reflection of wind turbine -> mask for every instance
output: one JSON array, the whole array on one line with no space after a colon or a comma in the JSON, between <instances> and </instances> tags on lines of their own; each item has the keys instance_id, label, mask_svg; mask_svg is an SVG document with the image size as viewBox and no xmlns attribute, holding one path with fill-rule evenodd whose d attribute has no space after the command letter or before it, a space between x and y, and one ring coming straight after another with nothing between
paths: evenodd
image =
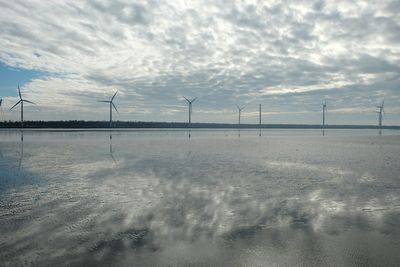
<instances>
[{"instance_id":1,"label":"reflection of wind turbine","mask_svg":"<svg viewBox=\"0 0 400 267\"><path fill-rule=\"evenodd\" d=\"M376 107L380 110L376 112L378 113L378 123L379 127L382 127L382 121L384 112L385 114L384 107L384 100L383 100L381 105Z\"/></svg>"},{"instance_id":2,"label":"reflection of wind turbine","mask_svg":"<svg viewBox=\"0 0 400 267\"><path fill-rule=\"evenodd\" d=\"M114 157L113 153L114 153L112 141L112 135L110 132L110 144L109 148L110 156L116 165L117 162Z\"/></svg>"},{"instance_id":3,"label":"reflection of wind turbine","mask_svg":"<svg viewBox=\"0 0 400 267\"><path fill-rule=\"evenodd\" d=\"M21 169L23 157L24 151L24 139L23 132L21 129L20 137L21 135L20 140L21 140L20 155L18 169L19 170Z\"/></svg>"},{"instance_id":4,"label":"reflection of wind turbine","mask_svg":"<svg viewBox=\"0 0 400 267\"><path fill-rule=\"evenodd\" d=\"M241 123L241 111L246 107L239 107L239 105L236 105L238 110L238 123L239 127Z\"/></svg>"},{"instance_id":5,"label":"reflection of wind turbine","mask_svg":"<svg viewBox=\"0 0 400 267\"><path fill-rule=\"evenodd\" d=\"M23 127L24 120L23 115L23 108L24 102L29 102L27 103L36 104L32 102L25 99L23 99L21 94L19 84L18 86L18 91L20 100L9 110L11 110L16 106L19 104L21 104L21 127Z\"/></svg>"},{"instance_id":6,"label":"reflection of wind turbine","mask_svg":"<svg viewBox=\"0 0 400 267\"><path fill-rule=\"evenodd\" d=\"M115 97L118 92L117 90L114 95L112 97L110 101L96 101L98 102L102 102L109 103L110 113L110 129L112 126L112 108L114 108L117 112L118 113L119 113L116 107L113 102L113 101Z\"/></svg>"},{"instance_id":7,"label":"reflection of wind turbine","mask_svg":"<svg viewBox=\"0 0 400 267\"><path fill-rule=\"evenodd\" d=\"M188 102L189 108L189 128L191 125L191 121L192 109L192 105L195 101L197 98L196 96L194 99L190 100L187 98L183 96L184 99Z\"/></svg>"}]
</instances>

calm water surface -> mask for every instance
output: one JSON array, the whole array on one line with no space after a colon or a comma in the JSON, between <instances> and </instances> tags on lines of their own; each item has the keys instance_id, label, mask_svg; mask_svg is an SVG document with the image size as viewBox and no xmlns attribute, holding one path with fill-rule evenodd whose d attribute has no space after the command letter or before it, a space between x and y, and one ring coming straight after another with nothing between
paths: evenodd
<instances>
[{"instance_id":1,"label":"calm water surface","mask_svg":"<svg viewBox=\"0 0 400 267\"><path fill-rule=\"evenodd\" d=\"M265 130L260 134L258 130L192 130L190 139L186 130L92 131L2 131L0 133L0 266L36 265L41 266L237 266L399 266L400 256L400 133L396 131L384 131L381 136L375 131L352 131L330 130L323 136L320 130Z\"/></svg>"}]
</instances>

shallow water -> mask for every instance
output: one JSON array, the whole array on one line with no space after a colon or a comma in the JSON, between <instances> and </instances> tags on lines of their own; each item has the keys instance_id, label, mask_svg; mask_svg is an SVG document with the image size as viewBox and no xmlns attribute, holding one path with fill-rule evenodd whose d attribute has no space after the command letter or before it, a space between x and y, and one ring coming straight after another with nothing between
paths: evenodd
<instances>
[{"instance_id":1,"label":"shallow water","mask_svg":"<svg viewBox=\"0 0 400 267\"><path fill-rule=\"evenodd\" d=\"M259 130L199 130L188 132L183 130L87 131L3 131L0 136L0 265L8 266L25 265L52 266L56 265L117 266L359 266L398 266L400 257L400 132L385 130L380 136L377 131L327 130L324 137L318 130L263 130L260 135Z\"/></svg>"}]
</instances>

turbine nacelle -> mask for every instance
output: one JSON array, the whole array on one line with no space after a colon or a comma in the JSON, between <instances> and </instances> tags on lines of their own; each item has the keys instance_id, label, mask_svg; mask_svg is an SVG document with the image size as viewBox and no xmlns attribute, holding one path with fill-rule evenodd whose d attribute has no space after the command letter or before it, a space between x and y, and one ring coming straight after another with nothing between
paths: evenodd
<instances>
[{"instance_id":1,"label":"turbine nacelle","mask_svg":"<svg viewBox=\"0 0 400 267\"><path fill-rule=\"evenodd\" d=\"M196 97L191 100L190 100L184 96L183 97L190 105L194 102L196 102L194 101L198 98Z\"/></svg>"},{"instance_id":2,"label":"turbine nacelle","mask_svg":"<svg viewBox=\"0 0 400 267\"><path fill-rule=\"evenodd\" d=\"M111 101L96 101L99 102L108 103L114 108L117 113L119 113L119 112L116 107L114 103Z\"/></svg>"},{"instance_id":3,"label":"turbine nacelle","mask_svg":"<svg viewBox=\"0 0 400 267\"><path fill-rule=\"evenodd\" d=\"M246 106L240 107L240 106L236 104L237 109L240 111L241 111L246 108L244 107Z\"/></svg>"},{"instance_id":4,"label":"turbine nacelle","mask_svg":"<svg viewBox=\"0 0 400 267\"><path fill-rule=\"evenodd\" d=\"M22 95L20 90L20 86L18 84L18 92L20 100L9 109L11 110L19 104L25 102L32 104L33 104L37 105L35 103L28 100L22 98ZM0 105L1 107L1 103Z\"/></svg>"}]
</instances>

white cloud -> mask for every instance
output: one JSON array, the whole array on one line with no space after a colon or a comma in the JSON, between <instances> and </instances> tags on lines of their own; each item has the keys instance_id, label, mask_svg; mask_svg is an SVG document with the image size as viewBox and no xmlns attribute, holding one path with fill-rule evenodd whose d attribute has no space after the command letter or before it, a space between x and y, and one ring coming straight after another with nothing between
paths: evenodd
<instances>
[{"instance_id":1,"label":"white cloud","mask_svg":"<svg viewBox=\"0 0 400 267\"><path fill-rule=\"evenodd\" d=\"M0 61L15 67L44 71L49 74L22 87L27 97L40 103L40 109L32 114L32 118L75 119L98 119L98 106L92 98L105 97L118 88L121 113L118 119L167 120L186 120L185 106L173 107L182 103L176 98L182 95L201 97L197 107L203 111L203 117L197 117L202 121L213 121L206 115L217 114L220 122L231 122L234 118L225 112L238 102L257 105L260 101L268 106L280 105L282 118L289 118L292 108L298 104L309 111L319 107L324 98L335 99L342 110L353 104L349 96L358 98L358 104L367 109L380 90L396 106L399 100L400 19L393 7L395 1L370 2L366 1L306 1L267 1L195 1L78 1L0 1ZM51 115L45 114L46 108L59 109ZM393 117L392 123L400 123L400 118ZM283 104L294 101L289 109ZM11 103L12 98L5 98L6 103ZM308 123L306 114L301 120ZM348 122L356 122L349 115Z\"/></svg>"}]
</instances>

